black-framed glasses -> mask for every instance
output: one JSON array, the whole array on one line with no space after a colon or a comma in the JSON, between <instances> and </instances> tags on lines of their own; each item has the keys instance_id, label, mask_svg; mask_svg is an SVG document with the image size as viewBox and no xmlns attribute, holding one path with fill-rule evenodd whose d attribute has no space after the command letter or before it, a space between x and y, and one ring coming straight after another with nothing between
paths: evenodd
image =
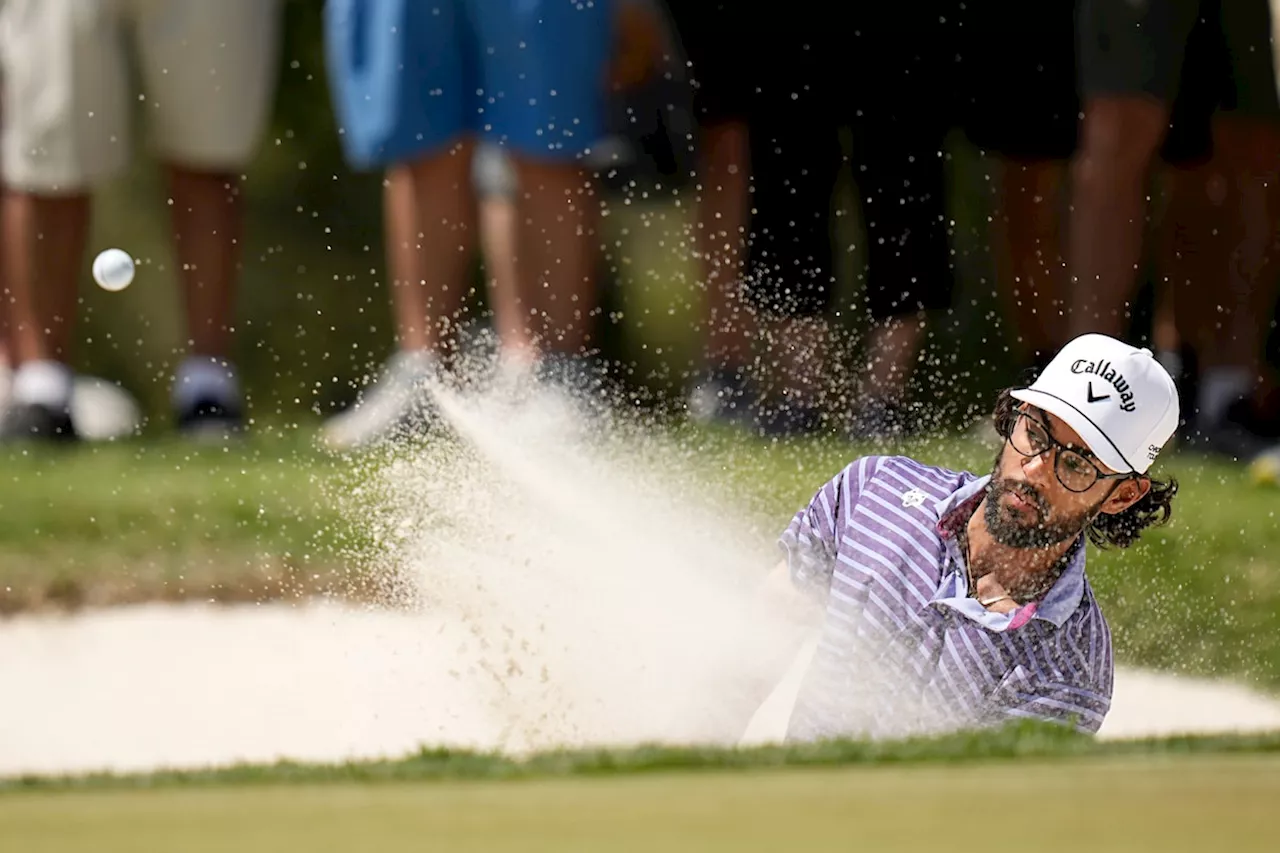
<instances>
[{"instance_id":1,"label":"black-framed glasses","mask_svg":"<svg viewBox=\"0 0 1280 853\"><path fill-rule=\"evenodd\" d=\"M1126 479L1134 475L1130 473L1104 473L1088 456L1053 437L1047 425L1026 411L1018 410L1007 440L1019 454L1028 457L1040 456L1054 450L1054 474L1065 489L1074 492L1085 492L1100 480Z\"/></svg>"}]
</instances>

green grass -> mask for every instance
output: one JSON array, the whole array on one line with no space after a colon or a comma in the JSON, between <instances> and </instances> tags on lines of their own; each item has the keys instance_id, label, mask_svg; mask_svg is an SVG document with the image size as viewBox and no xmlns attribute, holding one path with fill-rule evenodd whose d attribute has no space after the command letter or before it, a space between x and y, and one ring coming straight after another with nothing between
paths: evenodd
<instances>
[{"instance_id":1,"label":"green grass","mask_svg":"<svg viewBox=\"0 0 1280 853\"><path fill-rule=\"evenodd\" d=\"M334 582L341 571L336 546L348 527L318 494L336 464L299 439L267 435L239 445L207 447L175 439L62 448L11 446L0 451L0 612L155 600L206 599L227 600L291 595Z\"/></svg>"},{"instance_id":2,"label":"green grass","mask_svg":"<svg viewBox=\"0 0 1280 853\"><path fill-rule=\"evenodd\" d=\"M892 741L840 740L735 748L652 745L621 749L602 748L549 751L518 759L504 754L429 748L401 759L324 764L288 762L134 774L101 773L65 776L29 776L0 778L0 797L23 792L61 792L294 785L480 781L525 781L575 777L608 777L695 771L706 772L759 770L780 768L995 763L1003 761L1105 759L1171 759L1197 756L1280 755L1280 732L1104 741L1049 722L1023 721L998 729Z\"/></svg>"},{"instance_id":3,"label":"green grass","mask_svg":"<svg viewBox=\"0 0 1280 853\"><path fill-rule=\"evenodd\" d=\"M1270 849L1274 842L1273 805L1280 793L1280 756L1276 739L1234 746L1265 746L1263 753L1189 747L1193 742L1103 746L1087 739L1025 731L974 741L955 737L933 742L933 763L920 748L880 746L881 755L852 766L780 767L768 750L720 754L755 756L761 761L658 762L639 775L636 764L545 764L515 781L454 774L363 774L328 767L311 776L268 772L247 781L281 781L311 784L245 785L243 777L223 780L241 784L176 786L172 778L135 787L94 785L60 790L33 786L0 796L0 851L141 850L499 850L774 850L821 844L821 849L922 850L1013 841L1047 851ZM439 765L437 755L393 766L405 771ZM1017 743L1041 745L997 756L991 746L1016 747ZM836 757L840 745L806 747ZM708 768L702 773L669 773L689 766ZM1076 755L1072 760L1046 761L1050 755ZM368 784L395 778L395 785Z\"/></svg>"},{"instance_id":4,"label":"green grass","mask_svg":"<svg viewBox=\"0 0 1280 853\"><path fill-rule=\"evenodd\" d=\"M361 560L370 547L362 532L327 499L361 478L361 466L315 451L309 431L264 431L248 441L225 448L196 447L178 440L129 442L64 450L11 447L0 452L0 612L161 599L255 600L325 591L362 593ZM1162 468L1182 482L1172 524L1152 532L1129 551L1090 552L1090 577L1110 620L1120 661L1178 671L1240 677L1280 689L1280 491L1252 485L1241 467L1173 453ZM758 523L762 535L773 535L818 486L863 449L828 440L773 444L722 433L685 429L675 435L690 448L688 473L727 495ZM909 453L927 462L986 471L991 450L968 438L929 439L878 450Z\"/></svg>"}]
</instances>

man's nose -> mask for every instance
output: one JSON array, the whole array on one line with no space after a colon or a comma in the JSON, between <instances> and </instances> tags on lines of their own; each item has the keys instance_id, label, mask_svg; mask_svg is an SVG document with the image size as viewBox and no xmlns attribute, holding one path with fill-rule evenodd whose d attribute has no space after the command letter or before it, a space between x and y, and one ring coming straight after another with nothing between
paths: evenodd
<instances>
[{"instance_id":1,"label":"man's nose","mask_svg":"<svg viewBox=\"0 0 1280 853\"><path fill-rule=\"evenodd\" d=\"M1054 458L1053 447L1033 456L1024 456L1022 462L1023 469L1030 480L1039 480L1046 483L1048 478L1052 476L1053 462Z\"/></svg>"}]
</instances>

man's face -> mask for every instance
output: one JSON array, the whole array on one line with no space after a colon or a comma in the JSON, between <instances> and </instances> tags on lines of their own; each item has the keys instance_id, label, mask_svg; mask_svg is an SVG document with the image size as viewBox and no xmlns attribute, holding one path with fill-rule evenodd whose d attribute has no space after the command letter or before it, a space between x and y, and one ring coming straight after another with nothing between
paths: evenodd
<instances>
[{"instance_id":1,"label":"man's face","mask_svg":"<svg viewBox=\"0 0 1280 853\"><path fill-rule=\"evenodd\" d=\"M990 534L1001 544L1017 548L1046 548L1071 539L1081 532L1108 501L1120 481L1101 478L1082 493L1068 490L1057 477L1054 468L1058 450L1031 457L1023 455L1006 441L996 458L986 496L984 518ZM1088 452L1078 434L1055 416L1025 405L1018 410L1037 420L1060 443L1083 452L1102 473L1113 473ZM1026 418L1019 418L1014 427L1015 432L1028 430Z\"/></svg>"}]
</instances>

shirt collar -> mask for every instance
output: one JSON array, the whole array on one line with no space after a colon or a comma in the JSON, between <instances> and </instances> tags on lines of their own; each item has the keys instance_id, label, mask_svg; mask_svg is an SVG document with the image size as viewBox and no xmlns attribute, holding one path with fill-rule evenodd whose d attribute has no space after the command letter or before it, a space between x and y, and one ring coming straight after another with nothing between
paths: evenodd
<instances>
[{"instance_id":1,"label":"shirt collar","mask_svg":"<svg viewBox=\"0 0 1280 853\"><path fill-rule=\"evenodd\" d=\"M1085 579L1085 549L1083 536L1079 536L1068 553L1068 564L1053 586L1037 604L1034 618L1050 622L1056 627L1061 627L1079 605L1084 595ZM934 509L938 517L937 530L944 539L952 539L980 503L991 478L990 474L967 481L950 494L935 502Z\"/></svg>"},{"instance_id":2,"label":"shirt collar","mask_svg":"<svg viewBox=\"0 0 1280 853\"><path fill-rule=\"evenodd\" d=\"M935 502L934 509L939 519L940 528L945 527L947 535L954 535L960 524L967 520L970 513L952 512L974 498L975 508L992 477L990 474L972 479L961 485L953 492Z\"/></svg>"},{"instance_id":3,"label":"shirt collar","mask_svg":"<svg viewBox=\"0 0 1280 853\"><path fill-rule=\"evenodd\" d=\"M1035 617L1051 622L1057 627L1061 627L1080 604L1083 598L1085 585L1085 555L1084 536L1079 536L1068 553L1068 564L1058 579L1040 602Z\"/></svg>"}]
</instances>

